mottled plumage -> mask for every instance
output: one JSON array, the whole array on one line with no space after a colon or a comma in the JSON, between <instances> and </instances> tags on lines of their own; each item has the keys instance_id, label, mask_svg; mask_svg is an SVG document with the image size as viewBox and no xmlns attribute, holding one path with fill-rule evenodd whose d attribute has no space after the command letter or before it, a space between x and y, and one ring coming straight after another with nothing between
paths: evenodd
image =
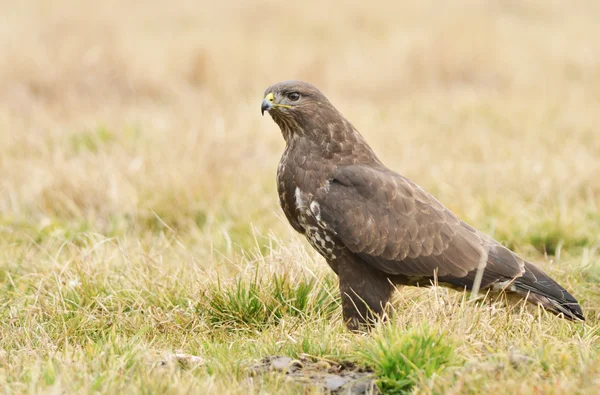
<instances>
[{"instance_id":1,"label":"mottled plumage","mask_svg":"<svg viewBox=\"0 0 600 395\"><path fill-rule=\"evenodd\" d=\"M382 314L396 284L428 286L436 275L439 283L467 289L490 288L515 293L567 319L583 320L582 310L575 299L563 288L537 267L521 258L495 240L464 223L432 196L410 180L385 167L353 125L344 118L318 89L306 82L288 81L267 88L261 110L268 111L281 130L287 144L278 168L277 181L281 207L293 228L306 236L311 245L321 254L339 277L344 317L350 328L355 329L369 318L371 312Z\"/></svg>"}]
</instances>

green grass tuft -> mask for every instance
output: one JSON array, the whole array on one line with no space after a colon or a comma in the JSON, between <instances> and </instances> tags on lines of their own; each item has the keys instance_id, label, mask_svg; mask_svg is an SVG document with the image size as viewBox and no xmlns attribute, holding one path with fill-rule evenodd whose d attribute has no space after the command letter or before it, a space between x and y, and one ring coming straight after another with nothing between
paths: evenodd
<instances>
[{"instance_id":1,"label":"green grass tuft","mask_svg":"<svg viewBox=\"0 0 600 395\"><path fill-rule=\"evenodd\" d=\"M209 307L206 313L208 320L213 326L238 330L243 329L261 329L277 323L285 316L300 317L329 317L339 306L337 287L331 276L320 279L308 278L292 279L286 275L282 276L273 275L266 279L247 281L241 279L231 286L223 288L219 283L209 290Z\"/></svg>"},{"instance_id":2,"label":"green grass tuft","mask_svg":"<svg viewBox=\"0 0 600 395\"><path fill-rule=\"evenodd\" d=\"M373 338L368 340L359 353L367 364L373 367L379 378L378 383L382 391L387 394L403 394L408 392L418 383L424 380L429 379L440 373L447 367L456 362L454 343L444 334L425 325L406 330L397 326L390 325L382 328Z\"/></svg>"}]
</instances>

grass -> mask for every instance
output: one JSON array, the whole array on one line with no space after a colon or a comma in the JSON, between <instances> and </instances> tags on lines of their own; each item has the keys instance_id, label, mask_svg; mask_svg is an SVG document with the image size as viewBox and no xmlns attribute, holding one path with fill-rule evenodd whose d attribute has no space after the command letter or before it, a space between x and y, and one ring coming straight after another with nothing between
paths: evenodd
<instances>
[{"instance_id":1,"label":"grass","mask_svg":"<svg viewBox=\"0 0 600 395\"><path fill-rule=\"evenodd\" d=\"M339 297L334 282L331 278L324 279L320 285L315 279L297 279L290 281L286 276L280 277L276 275L260 282L256 280L249 283L239 279L231 289L223 289L220 285L209 290L208 320L215 327L228 327L232 329L248 328L261 330L266 326L276 324L285 317L301 317L305 319L322 317L326 319L332 316L333 312L340 307Z\"/></svg>"},{"instance_id":2,"label":"grass","mask_svg":"<svg viewBox=\"0 0 600 395\"><path fill-rule=\"evenodd\" d=\"M276 355L352 364L373 371L382 389L420 393L598 393L600 385L600 147L598 124L600 50L596 43L600 10L595 1L455 2L387 3L378 8L363 2L346 0L329 13L319 2L224 2L208 5L189 0L167 5L151 2L141 8L113 0L66 7L44 0L0 3L3 20L0 30L0 279L0 393L323 393L321 387L289 383L281 374L251 375L249 369L263 357ZM365 336L348 332L342 322L336 278L320 257L289 227L279 208L274 176L284 143L274 122L258 113L266 86L289 77L314 82L357 127L386 164L417 182L464 219L544 268L582 303L586 324L566 322L537 309L492 298L473 300L463 293L441 289L401 288L393 302L395 313L388 324ZM174 352L200 356L207 362L199 367L165 363Z\"/></svg>"},{"instance_id":3,"label":"grass","mask_svg":"<svg viewBox=\"0 0 600 395\"><path fill-rule=\"evenodd\" d=\"M409 393L412 388L420 382L426 383L439 373L446 369L453 361L455 348L451 341L442 333L430 329L426 326L411 328L400 328L396 326L383 328L382 333L377 333L372 340L359 349L366 363L373 367L378 377L380 389L385 393L394 394Z\"/></svg>"}]
</instances>

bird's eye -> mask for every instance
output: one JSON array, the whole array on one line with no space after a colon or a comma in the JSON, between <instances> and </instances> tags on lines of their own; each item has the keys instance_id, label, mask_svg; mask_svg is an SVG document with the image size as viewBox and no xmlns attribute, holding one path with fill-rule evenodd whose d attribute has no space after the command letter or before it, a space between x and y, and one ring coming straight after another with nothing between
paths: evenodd
<instances>
[{"instance_id":1,"label":"bird's eye","mask_svg":"<svg viewBox=\"0 0 600 395\"><path fill-rule=\"evenodd\" d=\"M290 101L298 101L300 99L300 95L296 92L292 92L288 94L288 97Z\"/></svg>"}]
</instances>

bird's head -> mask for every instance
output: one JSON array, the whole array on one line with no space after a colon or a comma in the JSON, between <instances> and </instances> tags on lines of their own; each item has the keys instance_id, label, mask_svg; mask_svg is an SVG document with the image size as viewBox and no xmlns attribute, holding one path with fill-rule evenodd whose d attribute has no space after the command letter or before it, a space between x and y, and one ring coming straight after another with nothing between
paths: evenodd
<instances>
[{"instance_id":1,"label":"bird's head","mask_svg":"<svg viewBox=\"0 0 600 395\"><path fill-rule=\"evenodd\" d=\"M317 88L308 83L300 81L283 81L275 84L266 89L261 107L261 113L268 111L273 119L280 128L284 138L288 144L298 138L309 146L313 152L320 152L323 158L336 160L341 163L344 159L354 164L365 163L381 165L375 154L360 134L354 127L329 101Z\"/></svg>"},{"instance_id":2,"label":"bird's head","mask_svg":"<svg viewBox=\"0 0 600 395\"><path fill-rule=\"evenodd\" d=\"M261 113L268 111L273 119L280 127L285 137L308 130L313 130L321 126L338 121L341 116L324 95L315 87L307 82L299 81L283 81L275 84L266 89L261 106Z\"/></svg>"}]
</instances>

